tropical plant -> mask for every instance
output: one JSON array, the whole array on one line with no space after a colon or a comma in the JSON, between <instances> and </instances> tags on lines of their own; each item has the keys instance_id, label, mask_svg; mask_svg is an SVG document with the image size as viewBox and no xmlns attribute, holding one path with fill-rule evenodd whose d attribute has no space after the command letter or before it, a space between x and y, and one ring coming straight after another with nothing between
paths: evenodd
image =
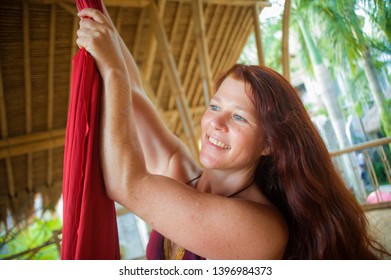
<instances>
[{"instance_id":1,"label":"tropical plant","mask_svg":"<svg viewBox=\"0 0 391 280\"><path fill-rule=\"evenodd\" d=\"M59 218L55 215L46 214L45 217L34 217L32 221L24 225L19 225L10 231L4 231L0 237L0 259L26 259L41 260L60 259L59 255L57 235L60 231L62 226Z\"/></svg>"}]
</instances>

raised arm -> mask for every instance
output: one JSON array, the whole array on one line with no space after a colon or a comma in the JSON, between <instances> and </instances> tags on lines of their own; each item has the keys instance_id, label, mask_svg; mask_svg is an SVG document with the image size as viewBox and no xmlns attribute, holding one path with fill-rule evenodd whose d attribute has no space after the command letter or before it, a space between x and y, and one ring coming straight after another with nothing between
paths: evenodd
<instances>
[{"instance_id":1,"label":"raised arm","mask_svg":"<svg viewBox=\"0 0 391 280\"><path fill-rule=\"evenodd\" d=\"M155 106L148 97L145 92L138 67L132 55L116 29L104 4L102 2L105 15L117 36L122 54L125 62L128 75L131 86L132 97L133 101L133 110L136 121L136 126L138 135L144 155L145 161L148 169L151 173L178 177L175 173L176 168L173 164L172 160L174 156L183 157L187 158L191 164L195 164L188 150L182 143L167 127L160 116Z\"/></svg>"}]
</instances>

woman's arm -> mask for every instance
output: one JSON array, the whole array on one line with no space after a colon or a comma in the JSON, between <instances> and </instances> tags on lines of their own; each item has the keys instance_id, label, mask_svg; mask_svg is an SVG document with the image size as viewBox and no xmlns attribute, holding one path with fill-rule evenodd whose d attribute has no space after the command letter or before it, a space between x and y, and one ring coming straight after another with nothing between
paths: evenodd
<instances>
[{"instance_id":1,"label":"woman's arm","mask_svg":"<svg viewBox=\"0 0 391 280\"><path fill-rule=\"evenodd\" d=\"M198 173L193 169L199 169L196 163L192 157L188 149L166 126L154 105L147 96L142 85L142 81L138 67L132 55L117 31L104 4L102 2L105 15L118 37L123 57L125 61L129 80L131 84L131 88L133 103L133 108L138 136L140 141L146 163L147 168L151 173L171 176L185 181L192 177L194 173ZM189 171L182 172L178 172L175 163L174 157L180 157L184 160L188 161L191 167ZM182 173L190 173L190 176L183 176Z\"/></svg>"}]
</instances>

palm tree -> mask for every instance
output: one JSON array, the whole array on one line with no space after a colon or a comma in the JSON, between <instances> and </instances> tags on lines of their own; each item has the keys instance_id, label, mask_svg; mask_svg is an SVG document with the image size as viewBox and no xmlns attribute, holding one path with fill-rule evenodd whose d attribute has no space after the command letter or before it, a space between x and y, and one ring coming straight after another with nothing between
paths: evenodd
<instances>
[{"instance_id":1,"label":"palm tree","mask_svg":"<svg viewBox=\"0 0 391 280\"><path fill-rule=\"evenodd\" d=\"M359 62L363 66L375 104L382 116L382 122L386 132L391 125L389 108L391 107L387 102L379 80L378 74L372 58L371 47L369 43L370 41L363 31L361 21L354 10L357 5L357 0L333 1L320 1L311 1L311 4L305 7L311 7L312 12L311 25L323 30L321 42L323 46L332 46L329 50L330 55L328 57L331 65L345 66L345 71L356 71ZM391 16L391 12L387 13Z\"/></svg>"},{"instance_id":2,"label":"palm tree","mask_svg":"<svg viewBox=\"0 0 391 280\"><path fill-rule=\"evenodd\" d=\"M342 111L338 102L339 98L338 98L340 90L336 81L333 77L328 67L324 64L323 59L319 50L316 46L315 42L308 29L309 24L305 20L309 18L309 15L314 13L312 2L298 0L294 0L292 4L292 20L298 27L300 35L305 43L305 48L308 52L315 79L318 85L319 93L327 110L329 118L333 128L340 148L345 148L351 144L349 141L345 131L345 122ZM363 200L365 196L365 191L361 181L359 178L357 164L352 157L343 157L343 164L347 179L351 181L351 184L355 190L358 198Z\"/></svg>"}]
</instances>

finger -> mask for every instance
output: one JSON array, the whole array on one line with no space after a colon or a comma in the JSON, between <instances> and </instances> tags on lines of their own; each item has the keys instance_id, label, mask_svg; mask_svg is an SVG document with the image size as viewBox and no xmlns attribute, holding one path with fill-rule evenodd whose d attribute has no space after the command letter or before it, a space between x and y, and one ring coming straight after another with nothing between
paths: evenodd
<instances>
[{"instance_id":1,"label":"finger","mask_svg":"<svg viewBox=\"0 0 391 280\"><path fill-rule=\"evenodd\" d=\"M76 43L79 48L85 48L85 39L81 37L79 37L76 39Z\"/></svg>"},{"instance_id":2,"label":"finger","mask_svg":"<svg viewBox=\"0 0 391 280\"><path fill-rule=\"evenodd\" d=\"M91 18L95 21L99 23L108 23L108 22L105 16L98 10L90 8L86 8L80 11L79 11L77 15L82 18L87 17Z\"/></svg>"},{"instance_id":3,"label":"finger","mask_svg":"<svg viewBox=\"0 0 391 280\"><path fill-rule=\"evenodd\" d=\"M77 30L77 36L80 38L81 37L85 38L92 37L93 33L93 30L91 29L81 28Z\"/></svg>"},{"instance_id":4,"label":"finger","mask_svg":"<svg viewBox=\"0 0 391 280\"><path fill-rule=\"evenodd\" d=\"M80 19L79 24L80 28L91 29L91 30L96 29L97 29L98 25L100 25L102 24L98 23L95 21L89 18L81 18L81 21Z\"/></svg>"}]
</instances>

